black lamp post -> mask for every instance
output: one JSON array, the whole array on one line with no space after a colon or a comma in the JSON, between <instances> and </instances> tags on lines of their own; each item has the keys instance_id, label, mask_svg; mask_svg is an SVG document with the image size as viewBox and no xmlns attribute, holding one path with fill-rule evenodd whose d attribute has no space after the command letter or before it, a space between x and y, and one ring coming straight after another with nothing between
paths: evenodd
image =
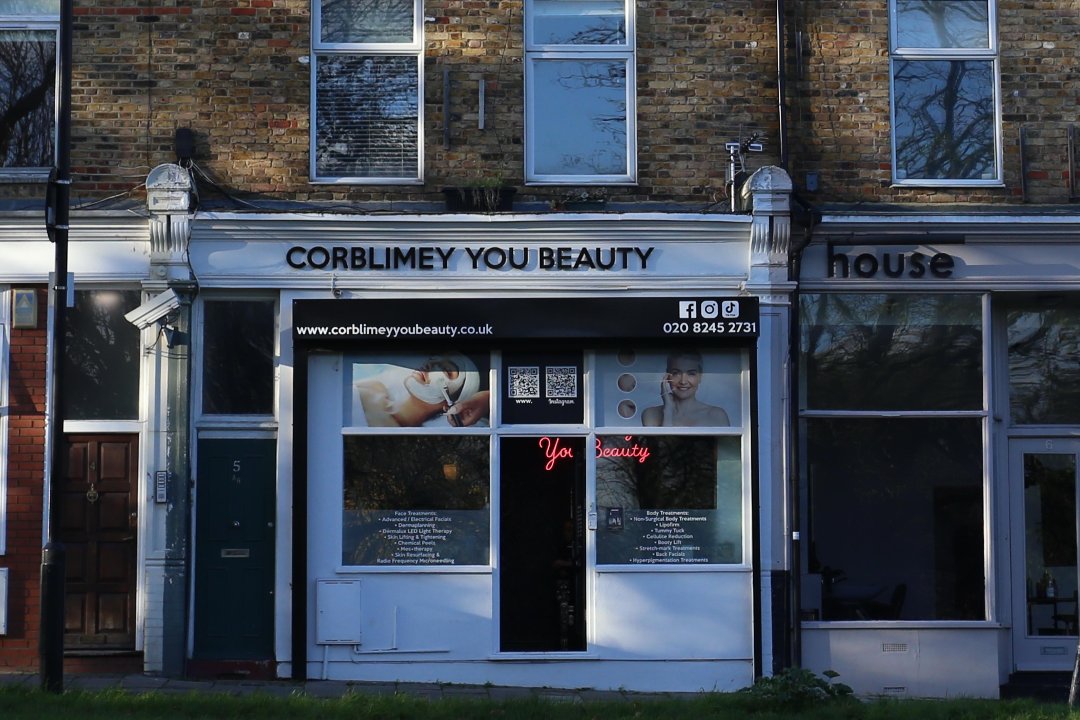
<instances>
[{"instance_id":1,"label":"black lamp post","mask_svg":"<svg viewBox=\"0 0 1080 720\"><path fill-rule=\"evenodd\" d=\"M47 212L47 231L55 246L55 265L51 290L53 310L52 327L49 334L52 347L52 398L48 408L48 444L46 451L50 460L50 476L46 496L48 511L47 532L42 554L40 594L41 604L39 643L41 689L58 693L63 691L63 662L65 579L65 550L56 538L60 517L59 508L61 496L58 491L63 479L62 441L63 421L63 359L65 355L65 334L67 299L69 210L70 202L70 150L73 0L61 0L61 11L59 41L59 84L56 95L58 104L55 172L51 178Z\"/></svg>"}]
</instances>

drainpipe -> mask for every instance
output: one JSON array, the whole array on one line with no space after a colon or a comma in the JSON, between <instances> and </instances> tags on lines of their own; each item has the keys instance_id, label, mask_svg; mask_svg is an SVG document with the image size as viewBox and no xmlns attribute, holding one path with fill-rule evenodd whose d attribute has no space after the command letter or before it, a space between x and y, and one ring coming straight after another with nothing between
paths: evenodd
<instances>
[{"instance_id":1,"label":"drainpipe","mask_svg":"<svg viewBox=\"0 0 1080 720\"><path fill-rule=\"evenodd\" d=\"M793 204L808 214L801 241L792 247L789 256L789 278L794 286L791 296L790 330L788 354L790 399L789 407L790 417L789 504L788 513L791 525L790 542L790 556L792 579L790 591L791 667L802 667L801 604L802 548L801 527L802 523L800 487L801 479L798 450L800 443L799 406L800 390L800 282L802 253L812 240L815 227L820 221L820 213L793 192Z\"/></svg>"}]
</instances>

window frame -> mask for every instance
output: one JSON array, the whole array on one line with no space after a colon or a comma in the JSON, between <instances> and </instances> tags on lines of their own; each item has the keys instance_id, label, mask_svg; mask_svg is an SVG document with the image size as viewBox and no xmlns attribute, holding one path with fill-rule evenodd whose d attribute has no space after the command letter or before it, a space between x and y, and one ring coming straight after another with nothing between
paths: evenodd
<instances>
[{"instance_id":1,"label":"window frame","mask_svg":"<svg viewBox=\"0 0 1080 720\"><path fill-rule=\"evenodd\" d=\"M0 181L19 182L27 181L42 182L47 181L51 170L55 167L56 163L59 127L59 104L55 90L60 87L60 22L59 3L57 3L57 13L53 13L0 15L0 31L50 32L54 35L55 53L55 63L53 89L54 95L53 100L51 133L52 137L52 162L49 166L0 167Z\"/></svg>"},{"instance_id":2,"label":"window frame","mask_svg":"<svg viewBox=\"0 0 1080 720\"><path fill-rule=\"evenodd\" d=\"M282 361L280 305L279 299L274 295L251 292L233 295L212 293L201 296L193 308L191 326L193 335L199 338L191 357L194 383L192 387L193 404L198 410L193 413L199 432L222 429L267 430L277 430L280 398L280 366ZM205 384L205 372L204 365L206 360L205 333L207 312L206 302L270 302L272 306L274 328L273 329L272 407L270 412L265 414L208 414L203 407L203 396Z\"/></svg>"},{"instance_id":3,"label":"window frame","mask_svg":"<svg viewBox=\"0 0 1080 720\"><path fill-rule=\"evenodd\" d=\"M493 571L497 564L501 475L499 469L503 439L516 437L571 436L584 438L586 448L594 448L597 438L622 436L659 437L737 438L739 453L739 560L730 562L682 563L676 561L647 563L600 562L596 554L599 539L595 531L586 555L589 571L599 574L643 573L687 573L746 572L752 564L753 524L750 384L753 360L749 348L742 346L702 347L703 352L730 357L739 370L730 378L737 382L737 404L731 406L732 418L729 426L642 426L639 417L621 424L615 417L607 424L600 410L600 356L612 354L611 348L588 343L582 350L583 375L580 391L584 404L582 422L534 423L506 421L503 417L506 366L504 353L511 348L497 344L459 351L471 355L485 355L490 363L485 388L491 392L488 423L446 430L438 427L381 427L354 424L346 406L351 401L343 387L340 433L342 451L348 436L446 437L463 436L486 437L489 442L488 506L490 563L483 565L335 564L338 575L397 573L481 573ZM344 369L366 358L384 359L396 353L424 355L428 349L379 347L349 348L337 354ZM586 473L586 494L596 512L597 488L597 464L601 459L589 456ZM344 459L334 492L337 496L334 511L343 518L346 479ZM624 345L636 351L653 352L659 360L680 344L656 348L630 339ZM344 556L344 526L334 530L333 545ZM717 508L722 489L719 474L716 479Z\"/></svg>"},{"instance_id":4,"label":"window frame","mask_svg":"<svg viewBox=\"0 0 1080 720\"><path fill-rule=\"evenodd\" d=\"M899 24L897 0L889 0L889 92L891 179L894 186L947 187L1000 186L1004 184L1003 173L1003 138L1002 127L1000 51L997 37L996 0L985 0L987 5L987 47L907 47L899 45ZM969 62L985 62L990 64L992 77L991 96L994 128L992 177L980 178L915 178L901 177L897 154L897 132L898 128L896 74L898 64L910 61Z\"/></svg>"},{"instance_id":5,"label":"window frame","mask_svg":"<svg viewBox=\"0 0 1080 720\"><path fill-rule=\"evenodd\" d=\"M867 421L926 420L976 421L981 425L983 561L984 618L979 620L931 619L877 620L865 619L854 620L828 619L800 620L804 627L832 627L897 625L950 627L987 625L1000 622L1000 607L995 598L999 584L994 548L998 538L998 519L995 515L994 459L990 441L992 417L991 345L994 341L989 293L975 291L943 291L934 294L955 297L974 296L978 298L980 311L982 374L982 402L980 408L960 409L834 409L826 407L808 408L804 376L799 378L800 391L797 400L797 420L802 441L796 450L800 479L800 530L805 538L811 539L813 522L807 490L809 451L804 438L809 434L808 424L816 420ZM808 295L906 295L911 294L894 290L863 291L830 288L808 291ZM815 573L807 572L810 541L802 546L802 583ZM805 349L802 336L805 320L800 319L798 356L800 365L804 364ZM804 598L800 613L808 608Z\"/></svg>"},{"instance_id":6,"label":"window frame","mask_svg":"<svg viewBox=\"0 0 1080 720\"><path fill-rule=\"evenodd\" d=\"M351 43L343 42L324 42L321 38L322 0L312 0L311 7L312 16L311 29L310 88L309 172L310 182L314 184L415 185L424 183L424 125L423 120L425 91L423 65L423 0L412 0L413 7L412 40L404 43L384 42ZM417 88L417 105L416 126L417 130L416 173L412 177L374 176L319 176L317 164L318 123L318 91L317 80L318 64L322 58L337 55L390 57L398 56L415 57Z\"/></svg>"},{"instance_id":7,"label":"window frame","mask_svg":"<svg viewBox=\"0 0 1080 720\"><path fill-rule=\"evenodd\" d=\"M525 0L525 180L527 185L633 185L637 183L636 98L636 41L635 4L623 0L625 39L623 43L607 45L573 44L543 44L534 40L533 19L538 16L534 9L535 0ZM536 171L539 143L536 137L537 122L534 111L538 105L535 67L537 63L552 60L623 62L625 69L626 173L586 175L546 174Z\"/></svg>"}]
</instances>

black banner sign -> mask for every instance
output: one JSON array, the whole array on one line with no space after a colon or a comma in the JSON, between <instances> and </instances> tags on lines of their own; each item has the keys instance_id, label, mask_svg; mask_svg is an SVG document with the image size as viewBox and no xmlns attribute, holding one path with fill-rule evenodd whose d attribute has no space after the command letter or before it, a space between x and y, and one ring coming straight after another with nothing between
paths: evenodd
<instances>
[{"instance_id":1,"label":"black banner sign","mask_svg":"<svg viewBox=\"0 0 1080 720\"><path fill-rule=\"evenodd\" d=\"M299 343L355 345L359 343L490 344L536 339L596 341L625 339L678 341L684 339L712 344L757 338L760 331L758 298L752 297L691 297L643 298L519 298L331 300L294 300L294 340Z\"/></svg>"}]
</instances>

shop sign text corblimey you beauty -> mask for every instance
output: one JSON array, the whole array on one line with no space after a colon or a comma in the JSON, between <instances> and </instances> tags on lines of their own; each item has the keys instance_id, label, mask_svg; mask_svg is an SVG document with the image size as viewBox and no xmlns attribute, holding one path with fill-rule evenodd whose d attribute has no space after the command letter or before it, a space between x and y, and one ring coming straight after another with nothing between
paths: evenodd
<instances>
[{"instance_id":1,"label":"shop sign text corblimey you beauty","mask_svg":"<svg viewBox=\"0 0 1080 720\"><path fill-rule=\"evenodd\" d=\"M347 271L431 271L448 270L463 266L473 270L564 271L597 270L602 271L647 270L655 248L651 246L561 246L515 247L487 246L473 247L396 245L392 246L324 245L303 246L297 244L286 251L285 260L289 267L298 270Z\"/></svg>"}]
</instances>

